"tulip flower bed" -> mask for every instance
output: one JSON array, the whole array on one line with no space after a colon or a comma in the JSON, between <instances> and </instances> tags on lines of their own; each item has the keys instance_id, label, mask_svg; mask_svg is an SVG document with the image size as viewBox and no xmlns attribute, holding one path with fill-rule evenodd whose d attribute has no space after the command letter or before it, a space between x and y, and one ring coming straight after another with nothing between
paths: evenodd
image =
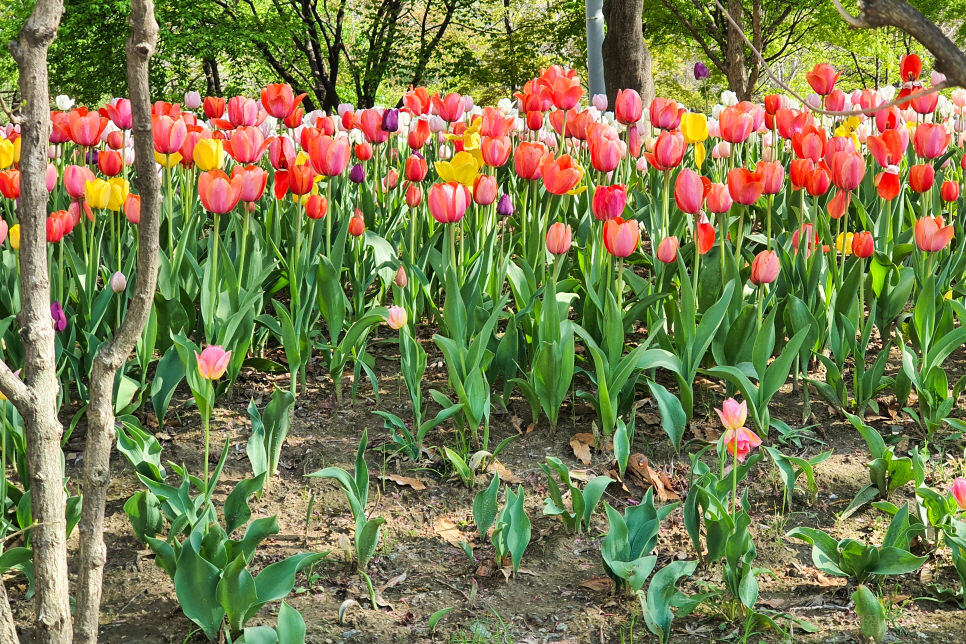
<instances>
[{"instance_id":1,"label":"tulip flower bed","mask_svg":"<svg viewBox=\"0 0 966 644\"><path fill-rule=\"evenodd\" d=\"M922 61L911 55L902 60L903 88L841 90L832 67L819 64L807 77L815 93L801 106L782 96L716 106L711 117L659 97L646 107L635 91L620 91L611 112L602 96L585 106L577 74L553 67L497 106L476 107L469 97L412 89L401 107L305 114L288 85L267 86L260 99L186 96L185 105L154 104L153 130L157 176L162 188L161 264L151 321L115 384L118 453L109 503L105 612L106 641L185 639L240 642L405 641L706 641L714 637L821 642L843 628L880 642L888 629L925 641L961 641L966 580L966 466L961 458L966 302L961 190L966 164L962 151L966 89L944 96L920 83ZM124 317L136 262L140 199L132 190L131 104L122 98L94 111L65 104L52 114L47 232L68 471L83 432L92 358ZM15 600L30 592L30 536L30 504L21 418L2 403L4 533ZM3 206L0 300L3 358L20 365L18 169L0 171ZM18 161L19 137L10 127L0 145L0 166ZM68 504L68 528L82 500L75 496Z\"/></svg>"}]
</instances>

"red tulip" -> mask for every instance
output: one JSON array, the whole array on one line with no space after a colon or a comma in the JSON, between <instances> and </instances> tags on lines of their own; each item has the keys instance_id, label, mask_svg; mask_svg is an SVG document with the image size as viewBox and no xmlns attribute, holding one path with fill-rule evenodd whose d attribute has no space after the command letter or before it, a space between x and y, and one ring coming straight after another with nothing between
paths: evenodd
<instances>
[{"instance_id":1,"label":"red tulip","mask_svg":"<svg viewBox=\"0 0 966 644\"><path fill-rule=\"evenodd\" d=\"M320 136L311 141L308 151L312 166L321 175L331 177L341 175L348 166L350 158L350 146L347 138L343 136L338 137Z\"/></svg>"},{"instance_id":2,"label":"red tulip","mask_svg":"<svg viewBox=\"0 0 966 644\"><path fill-rule=\"evenodd\" d=\"M570 226L560 222L556 222L550 226L546 236L546 245L548 252L557 256L566 254L569 250L572 242L572 231Z\"/></svg>"},{"instance_id":3,"label":"red tulip","mask_svg":"<svg viewBox=\"0 0 966 644\"><path fill-rule=\"evenodd\" d=\"M269 160L272 166L275 170L285 169L294 164L296 159L295 145L290 137L284 135L271 138L268 149ZM304 132L310 128L305 128Z\"/></svg>"},{"instance_id":4,"label":"red tulip","mask_svg":"<svg viewBox=\"0 0 966 644\"><path fill-rule=\"evenodd\" d=\"M304 93L296 97L291 86L287 84L269 84L261 91L261 100L264 107L268 114L278 119L285 119L291 115L305 97Z\"/></svg>"},{"instance_id":5,"label":"red tulip","mask_svg":"<svg viewBox=\"0 0 966 644\"><path fill-rule=\"evenodd\" d=\"M664 131L659 136L655 144L654 153L644 153L648 161L659 170L664 170L678 166L683 159L687 146L683 134L679 131Z\"/></svg>"},{"instance_id":6,"label":"red tulip","mask_svg":"<svg viewBox=\"0 0 966 644\"><path fill-rule=\"evenodd\" d=\"M259 110L258 105L255 100L244 96L235 96L228 100L227 105L227 117L232 127L249 126L254 126L259 124Z\"/></svg>"},{"instance_id":7,"label":"red tulip","mask_svg":"<svg viewBox=\"0 0 966 644\"><path fill-rule=\"evenodd\" d=\"M6 199L18 199L21 191L21 176L19 170L7 170L0 173L0 192Z\"/></svg>"},{"instance_id":8,"label":"red tulip","mask_svg":"<svg viewBox=\"0 0 966 644\"><path fill-rule=\"evenodd\" d=\"M754 128L754 119L752 115L737 108L737 106L732 106L724 109L719 116L719 125L722 139L730 143L741 143L748 139Z\"/></svg>"},{"instance_id":9,"label":"red tulip","mask_svg":"<svg viewBox=\"0 0 966 644\"><path fill-rule=\"evenodd\" d=\"M643 115L643 109L642 98L636 90L632 89L623 89L618 91L615 103L615 116L618 122L626 125L635 124L640 121Z\"/></svg>"},{"instance_id":10,"label":"red tulip","mask_svg":"<svg viewBox=\"0 0 966 644\"><path fill-rule=\"evenodd\" d=\"M679 112L677 103L672 100L656 97L651 103L649 109L650 120L652 126L667 130L671 130L679 126L680 120Z\"/></svg>"},{"instance_id":11,"label":"red tulip","mask_svg":"<svg viewBox=\"0 0 966 644\"><path fill-rule=\"evenodd\" d=\"M728 186L724 184L719 184L715 183L710 186L706 199L708 210L713 213L725 213L729 211L733 204L733 200Z\"/></svg>"},{"instance_id":12,"label":"red tulip","mask_svg":"<svg viewBox=\"0 0 966 644\"><path fill-rule=\"evenodd\" d=\"M264 169L258 166L251 165L243 167L237 164L233 169L232 174L232 182L237 177L241 178L240 188L241 192L240 196L240 200L249 203L257 201L261 198L265 190L267 184L268 174Z\"/></svg>"},{"instance_id":13,"label":"red tulip","mask_svg":"<svg viewBox=\"0 0 966 644\"><path fill-rule=\"evenodd\" d=\"M592 211L596 219L603 221L607 221L613 219L622 215L626 206L627 198L626 186L619 184L607 186L600 185L596 187L592 202Z\"/></svg>"},{"instance_id":14,"label":"red tulip","mask_svg":"<svg viewBox=\"0 0 966 644\"><path fill-rule=\"evenodd\" d=\"M296 107L288 116L282 119L283 123L287 128L294 129L300 126L304 119L304 110L300 107ZM331 118L325 118L323 122L331 123ZM326 132L330 134L334 131L334 127L330 126L331 131Z\"/></svg>"},{"instance_id":15,"label":"red tulip","mask_svg":"<svg viewBox=\"0 0 966 644\"><path fill-rule=\"evenodd\" d=\"M819 161L825 156L826 137L825 130L811 125L806 125L802 130L792 136L793 149L798 157L804 159L810 159L815 162Z\"/></svg>"},{"instance_id":16,"label":"red tulip","mask_svg":"<svg viewBox=\"0 0 966 644\"><path fill-rule=\"evenodd\" d=\"M484 163L488 166L493 167L501 167L506 164L513 149L512 143L509 137L505 136L495 137L490 137L484 136L481 140L480 145L480 149Z\"/></svg>"},{"instance_id":17,"label":"red tulip","mask_svg":"<svg viewBox=\"0 0 966 644\"><path fill-rule=\"evenodd\" d=\"M120 153L112 150L102 150L98 155L98 159L97 163L100 170L105 176L114 177L121 173L122 169L122 159Z\"/></svg>"},{"instance_id":18,"label":"red tulip","mask_svg":"<svg viewBox=\"0 0 966 644\"><path fill-rule=\"evenodd\" d=\"M323 196L315 194L308 197L305 204L306 214L309 219L316 220L324 218L327 213L328 205L327 199Z\"/></svg>"},{"instance_id":19,"label":"red tulip","mask_svg":"<svg viewBox=\"0 0 966 644\"><path fill-rule=\"evenodd\" d=\"M187 126L182 119L174 119L166 115L152 115L152 122L154 146L156 152L163 155L175 154L179 151L187 136Z\"/></svg>"},{"instance_id":20,"label":"red tulip","mask_svg":"<svg viewBox=\"0 0 966 644\"><path fill-rule=\"evenodd\" d=\"M541 169L544 185L548 192L558 195L562 195L574 189L580 182L583 176L583 170L573 159L570 155L563 155L557 158L547 156L543 162Z\"/></svg>"},{"instance_id":21,"label":"red tulip","mask_svg":"<svg viewBox=\"0 0 966 644\"><path fill-rule=\"evenodd\" d=\"M857 189L865 175L866 169L865 161L862 156L855 152L846 152L842 151L835 154L832 158L832 180L836 187L844 191L851 191Z\"/></svg>"},{"instance_id":22,"label":"red tulip","mask_svg":"<svg viewBox=\"0 0 966 644\"><path fill-rule=\"evenodd\" d=\"M806 182L806 189L810 195L814 197L824 195L828 190L831 184L831 177L827 167L823 164L819 164L815 168L809 175Z\"/></svg>"},{"instance_id":23,"label":"red tulip","mask_svg":"<svg viewBox=\"0 0 966 644\"><path fill-rule=\"evenodd\" d=\"M414 154L407 158L404 168L404 176L407 181L414 182L420 182L424 180L428 173L428 165L426 159L416 154Z\"/></svg>"},{"instance_id":24,"label":"red tulip","mask_svg":"<svg viewBox=\"0 0 966 644\"><path fill-rule=\"evenodd\" d=\"M418 207L422 201L422 190L417 184L410 184L407 189L405 195L405 199L408 207L412 209Z\"/></svg>"},{"instance_id":25,"label":"red tulip","mask_svg":"<svg viewBox=\"0 0 966 644\"><path fill-rule=\"evenodd\" d=\"M451 182L443 184L434 184L429 191L428 202L430 213L439 223L454 223L460 221L463 217L469 204L472 200L469 190L461 184L456 182Z\"/></svg>"},{"instance_id":26,"label":"red tulip","mask_svg":"<svg viewBox=\"0 0 966 644\"><path fill-rule=\"evenodd\" d=\"M900 193L899 170L898 166L890 166L881 173L876 176L875 181L878 195L883 199L888 200L894 199Z\"/></svg>"},{"instance_id":27,"label":"red tulip","mask_svg":"<svg viewBox=\"0 0 966 644\"><path fill-rule=\"evenodd\" d=\"M514 154L514 167L517 175L524 179L531 180L536 180L542 177L542 167L544 158L547 154L547 148L542 143L522 141L518 146Z\"/></svg>"},{"instance_id":28,"label":"red tulip","mask_svg":"<svg viewBox=\"0 0 966 644\"><path fill-rule=\"evenodd\" d=\"M951 140L951 136L946 130L945 125L937 124L924 123L917 126L913 142L915 151L918 156L927 159L934 159L944 154Z\"/></svg>"},{"instance_id":29,"label":"red tulip","mask_svg":"<svg viewBox=\"0 0 966 644\"><path fill-rule=\"evenodd\" d=\"M922 217L916 222L915 229L915 237L916 243L919 249L925 252L936 252L940 251L946 247L953 236L955 229L951 226L944 226L944 220L942 215L934 218L928 217Z\"/></svg>"},{"instance_id":30,"label":"red tulip","mask_svg":"<svg viewBox=\"0 0 966 644\"><path fill-rule=\"evenodd\" d=\"M415 151L423 148L431 133L428 120L420 118L415 120L411 123L409 132L407 138L407 143L411 150Z\"/></svg>"},{"instance_id":31,"label":"red tulip","mask_svg":"<svg viewBox=\"0 0 966 644\"><path fill-rule=\"evenodd\" d=\"M831 65L827 63L818 63L811 71L806 74L806 79L813 91L820 95L825 96L831 94L839 75Z\"/></svg>"},{"instance_id":32,"label":"red tulip","mask_svg":"<svg viewBox=\"0 0 966 644\"><path fill-rule=\"evenodd\" d=\"M703 204L704 190L700 175L692 169L683 169L677 176L674 188L674 197L679 209L683 212L690 214L696 214L700 211Z\"/></svg>"},{"instance_id":33,"label":"red tulip","mask_svg":"<svg viewBox=\"0 0 966 644\"><path fill-rule=\"evenodd\" d=\"M616 217L605 222L603 229L603 240L606 248L611 255L621 258L627 257L635 251L639 244L640 238L638 222L634 220L626 221L620 217Z\"/></svg>"},{"instance_id":34,"label":"red tulip","mask_svg":"<svg viewBox=\"0 0 966 644\"><path fill-rule=\"evenodd\" d=\"M883 132L897 128L900 122L900 114L898 106L893 106L889 108L881 110L875 113L875 119L876 127L879 132Z\"/></svg>"},{"instance_id":35,"label":"red tulip","mask_svg":"<svg viewBox=\"0 0 966 644\"><path fill-rule=\"evenodd\" d=\"M366 230L364 217L360 209L356 209L352 217L350 218L348 230L349 234L355 237L361 237L364 235Z\"/></svg>"},{"instance_id":36,"label":"red tulip","mask_svg":"<svg viewBox=\"0 0 966 644\"><path fill-rule=\"evenodd\" d=\"M814 169L814 162L810 159L793 159L790 164L790 180L794 190L798 190L804 188L808 180Z\"/></svg>"},{"instance_id":37,"label":"red tulip","mask_svg":"<svg viewBox=\"0 0 966 644\"><path fill-rule=\"evenodd\" d=\"M757 254L752 263L751 272L751 280L754 285L768 284L774 282L778 275L780 270L780 262L776 252L766 250Z\"/></svg>"},{"instance_id":38,"label":"red tulip","mask_svg":"<svg viewBox=\"0 0 966 644\"><path fill-rule=\"evenodd\" d=\"M755 173L763 183L763 189L762 194L769 195L774 195L780 193L782 189L785 175L784 168L781 163L774 161L759 161L756 167Z\"/></svg>"},{"instance_id":39,"label":"red tulip","mask_svg":"<svg viewBox=\"0 0 966 644\"><path fill-rule=\"evenodd\" d=\"M716 235L715 230L706 215L702 213L696 226L695 231L695 243L697 251L700 255L704 255L710 251L714 245Z\"/></svg>"},{"instance_id":40,"label":"red tulip","mask_svg":"<svg viewBox=\"0 0 966 644\"><path fill-rule=\"evenodd\" d=\"M488 175L479 175L474 182L473 193L473 197L474 201L477 205L484 206L490 205L496 201L499 191L497 182L495 177Z\"/></svg>"},{"instance_id":41,"label":"red tulip","mask_svg":"<svg viewBox=\"0 0 966 644\"><path fill-rule=\"evenodd\" d=\"M909 184L911 189L917 193L923 193L927 192L933 187L935 176L934 167L930 164L919 164L911 167L909 173Z\"/></svg>"},{"instance_id":42,"label":"red tulip","mask_svg":"<svg viewBox=\"0 0 966 644\"><path fill-rule=\"evenodd\" d=\"M920 58L917 54L908 54L900 57L900 78L902 83L904 83L918 80L921 74L922 68L922 62Z\"/></svg>"},{"instance_id":43,"label":"red tulip","mask_svg":"<svg viewBox=\"0 0 966 644\"><path fill-rule=\"evenodd\" d=\"M225 112L225 106L226 102L224 98L208 96L204 99L203 108L205 115L210 119L219 119L223 117Z\"/></svg>"},{"instance_id":44,"label":"red tulip","mask_svg":"<svg viewBox=\"0 0 966 644\"><path fill-rule=\"evenodd\" d=\"M604 173L611 172L617 168L623 155L624 149L622 142L614 139L602 137L598 137L590 140L589 148L592 166L596 170Z\"/></svg>"},{"instance_id":45,"label":"red tulip","mask_svg":"<svg viewBox=\"0 0 966 644\"><path fill-rule=\"evenodd\" d=\"M656 256L662 262L667 264L676 261L677 255L677 251L679 247L679 242L676 236L671 236L663 239L658 246Z\"/></svg>"},{"instance_id":46,"label":"red tulip","mask_svg":"<svg viewBox=\"0 0 966 644\"><path fill-rule=\"evenodd\" d=\"M241 198L242 179L239 175L231 179L221 170L213 170L203 173L199 176L198 191L199 196L205 209L215 214L224 214L233 210Z\"/></svg>"},{"instance_id":47,"label":"red tulip","mask_svg":"<svg viewBox=\"0 0 966 644\"><path fill-rule=\"evenodd\" d=\"M766 114L775 115L782 106L782 99L781 95L775 94L771 94L764 97L764 107Z\"/></svg>"},{"instance_id":48,"label":"red tulip","mask_svg":"<svg viewBox=\"0 0 966 644\"><path fill-rule=\"evenodd\" d=\"M431 97L431 102L437 113L443 120L452 123L461 120L464 112L464 104L463 97L457 93L450 93L443 97L442 98L438 92Z\"/></svg>"},{"instance_id":49,"label":"red tulip","mask_svg":"<svg viewBox=\"0 0 966 644\"><path fill-rule=\"evenodd\" d=\"M734 201L746 206L754 204L761 197L764 186L761 180L755 174L744 168L735 168L730 171L728 175L728 186L731 197Z\"/></svg>"},{"instance_id":50,"label":"red tulip","mask_svg":"<svg viewBox=\"0 0 966 644\"><path fill-rule=\"evenodd\" d=\"M958 182L949 180L946 180L941 186L940 195L943 201L948 202L954 202L958 200L960 193L960 188Z\"/></svg>"},{"instance_id":51,"label":"red tulip","mask_svg":"<svg viewBox=\"0 0 966 644\"><path fill-rule=\"evenodd\" d=\"M133 123L133 119L131 105L131 101L126 98L120 98L114 105L106 104L104 108L108 116L115 126L123 130L131 129Z\"/></svg>"},{"instance_id":52,"label":"red tulip","mask_svg":"<svg viewBox=\"0 0 966 644\"><path fill-rule=\"evenodd\" d=\"M874 250L874 240L872 234L867 231L855 233L852 240L852 254L861 259L867 258L873 254Z\"/></svg>"},{"instance_id":53,"label":"red tulip","mask_svg":"<svg viewBox=\"0 0 966 644\"><path fill-rule=\"evenodd\" d=\"M91 112L82 107L70 112L67 116L70 140L79 146L89 147L98 145L100 137L109 119L101 117L98 112Z\"/></svg>"},{"instance_id":54,"label":"red tulip","mask_svg":"<svg viewBox=\"0 0 966 644\"><path fill-rule=\"evenodd\" d=\"M869 136L866 140L866 144L870 152L881 167L886 168L892 165L898 165L901 161L903 157L908 139L904 139L897 130L887 130L879 136Z\"/></svg>"},{"instance_id":55,"label":"red tulip","mask_svg":"<svg viewBox=\"0 0 966 644\"><path fill-rule=\"evenodd\" d=\"M846 214L850 201L850 192L842 190L839 190L829 201L827 205L827 210L831 219L840 219Z\"/></svg>"}]
</instances>

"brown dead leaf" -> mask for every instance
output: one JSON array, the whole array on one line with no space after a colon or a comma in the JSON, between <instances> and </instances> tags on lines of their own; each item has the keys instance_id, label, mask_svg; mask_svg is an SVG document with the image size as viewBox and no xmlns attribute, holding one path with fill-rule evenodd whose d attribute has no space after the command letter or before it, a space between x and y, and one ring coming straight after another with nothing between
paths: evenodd
<instances>
[{"instance_id":1,"label":"brown dead leaf","mask_svg":"<svg viewBox=\"0 0 966 644\"><path fill-rule=\"evenodd\" d=\"M460 542L465 541L460 530L452 521L444 517L438 517L434 523L434 529L437 534L449 543L458 547Z\"/></svg>"},{"instance_id":2,"label":"brown dead leaf","mask_svg":"<svg viewBox=\"0 0 966 644\"><path fill-rule=\"evenodd\" d=\"M582 581L579 585L580 587L587 588L594 591L600 592L609 591L613 584L612 580L606 577L595 577L590 579Z\"/></svg>"},{"instance_id":3,"label":"brown dead leaf","mask_svg":"<svg viewBox=\"0 0 966 644\"><path fill-rule=\"evenodd\" d=\"M662 422L659 414L651 412L639 412L638 417L642 419L646 425L658 425Z\"/></svg>"},{"instance_id":4,"label":"brown dead leaf","mask_svg":"<svg viewBox=\"0 0 966 644\"><path fill-rule=\"evenodd\" d=\"M524 430L523 429L523 422L521 418L515 415L510 418L510 422L513 427L518 433L522 434Z\"/></svg>"},{"instance_id":5,"label":"brown dead leaf","mask_svg":"<svg viewBox=\"0 0 966 644\"><path fill-rule=\"evenodd\" d=\"M408 477L397 475L388 474L380 477L382 479L391 481L401 486L409 486L416 490L425 490L427 486L418 479L414 477Z\"/></svg>"},{"instance_id":6,"label":"brown dead leaf","mask_svg":"<svg viewBox=\"0 0 966 644\"><path fill-rule=\"evenodd\" d=\"M481 564L475 572L475 576L480 577L486 578L490 576L494 572L493 569L486 564Z\"/></svg>"},{"instance_id":7,"label":"brown dead leaf","mask_svg":"<svg viewBox=\"0 0 966 644\"><path fill-rule=\"evenodd\" d=\"M636 479L636 483L641 487L652 487L656 495L661 502L666 502L672 500L680 500L681 496L676 492L672 483L663 471L651 467L647 458L642 454L633 454L628 461L628 474Z\"/></svg>"},{"instance_id":8,"label":"brown dead leaf","mask_svg":"<svg viewBox=\"0 0 966 644\"><path fill-rule=\"evenodd\" d=\"M901 606L905 602L911 599L911 595L893 595L888 598L888 600L892 606Z\"/></svg>"},{"instance_id":9,"label":"brown dead leaf","mask_svg":"<svg viewBox=\"0 0 966 644\"><path fill-rule=\"evenodd\" d=\"M816 570L813 575L817 582L821 586L832 587L842 585L844 581L840 581L836 579L831 578Z\"/></svg>"},{"instance_id":10,"label":"brown dead leaf","mask_svg":"<svg viewBox=\"0 0 966 644\"><path fill-rule=\"evenodd\" d=\"M593 435L584 433L573 436L570 441L570 444L573 449L576 458L586 465L591 464L591 451L593 444ZM589 442L587 442L585 437L589 437Z\"/></svg>"},{"instance_id":11,"label":"brown dead leaf","mask_svg":"<svg viewBox=\"0 0 966 644\"><path fill-rule=\"evenodd\" d=\"M509 484L518 485L522 483L523 479L504 466L499 460L494 459L488 466L486 471L495 471L499 473L501 480Z\"/></svg>"},{"instance_id":12,"label":"brown dead leaf","mask_svg":"<svg viewBox=\"0 0 966 644\"><path fill-rule=\"evenodd\" d=\"M404 572L397 576L392 578L384 585L379 589L380 593L386 592L385 590L396 586L400 584L405 581L408 573Z\"/></svg>"},{"instance_id":13,"label":"brown dead leaf","mask_svg":"<svg viewBox=\"0 0 966 644\"><path fill-rule=\"evenodd\" d=\"M774 610L778 609L785 604L785 600L778 598L771 598L773 599L762 600L757 603L760 605L765 606Z\"/></svg>"},{"instance_id":14,"label":"brown dead leaf","mask_svg":"<svg viewBox=\"0 0 966 644\"><path fill-rule=\"evenodd\" d=\"M708 443L715 443L721 437L721 433L715 426L701 426L697 424L692 424L691 427L692 432L698 440Z\"/></svg>"}]
</instances>

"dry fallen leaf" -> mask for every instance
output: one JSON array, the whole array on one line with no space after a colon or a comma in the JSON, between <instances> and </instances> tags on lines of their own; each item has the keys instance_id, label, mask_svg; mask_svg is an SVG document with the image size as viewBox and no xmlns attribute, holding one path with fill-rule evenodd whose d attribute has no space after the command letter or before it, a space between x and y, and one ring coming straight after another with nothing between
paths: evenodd
<instances>
[{"instance_id":1,"label":"dry fallen leaf","mask_svg":"<svg viewBox=\"0 0 966 644\"><path fill-rule=\"evenodd\" d=\"M590 579L582 581L578 586L600 592L607 591L611 589L613 583L612 580L606 577L595 577Z\"/></svg>"},{"instance_id":2,"label":"dry fallen leaf","mask_svg":"<svg viewBox=\"0 0 966 644\"><path fill-rule=\"evenodd\" d=\"M438 517L434 523L434 528L437 534L449 543L458 547L460 542L465 541L460 530L452 521L443 517Z\"/></svg>"},{"instance_id":3,"label":"dry fallen leaf","mask_svg":"<svg viewBox=\"0 0 966 644\"><path fill-rule=\"evenodd\" d=\"M778 609L785 604L785 600L778 598L771 598L773 599L761 600L757 604L765 606L774 610Z\"/></svg>"},{"instance_id":4,"label":"dry fallen leaf","mask_svg":"<svg viewBox=\"0 0 966 644\"><path fill-rule=\"evenodd\" d=\"M593 442L593 437L589 434L578 434L570 439L570 444L574 451L575 457L583 463L588 466L591 462L591 449ZM582 439L582 437L587 437L588 435L591 439L589 444Z\"/></svg>"},{"instance_id":5,"label":"dry fallen leaf","mask_svg":"<svg viewBox=\"0 0 966 644\"><path fill-rule=\"evenodd\" d=\"M673 500L680 500L681 496L674 490L674 486L663 471L651 467L646 456L639 454L634 454L629 458L627 472L629 477L633 477L640 487L652 487L656 495L661 502L665 502Z\"/></svg>"},{"instance_id":6,"label":"dry fallen leaf","mask_svg":"<svg viewBox=\"0 0 966 644\"><path fill-rule=\"evenodd\" d=\"M510 418L511 424L518 433L523 434L523 422L521 418L515 415Z\"/></svg>"},{"instance_id":7,"label":"dry fallen leaf","mask_svg":"<svg viewBox=\"0 0 966 644\"><path fill-rule=\"evenodd\" d=\"M392 578L384 585L379 589L380 593L385 592L386 589L394 587L400 584L405 581L408 573L404 572L397 576Z\"/></svg>"},{"instance_id":8,"label":"dry fallen leaf","mask_svg":"<svg viewBox=\"0 0 966 644\"><path fill-rule=\"evenodd\" d=\"M501 480L509 484L518 485L522 483L523 479L504 466L499 460L494 459L488 466L486 471L495 471L499 473Z\"/></svg>"},{"instance_id":9,"label":"dry fallen leaf","mask_svg":"<svg viewBox=\"0 0 966 644\"><path fill-rule=\"evenodd\" d=\"M386 474L388 475L381 476L382 479L391 481L401 486L409 486L416 490L425 490L427 486L418 479L414 477L405 477L405 476Z\"/></svg>"}]
</instances>

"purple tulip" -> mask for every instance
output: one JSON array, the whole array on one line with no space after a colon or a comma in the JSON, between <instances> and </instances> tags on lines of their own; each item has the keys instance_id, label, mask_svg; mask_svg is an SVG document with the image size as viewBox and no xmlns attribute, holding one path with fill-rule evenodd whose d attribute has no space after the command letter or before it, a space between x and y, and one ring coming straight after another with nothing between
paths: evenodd
<instances>
[{"instance_id":1,"label":"purple tulip","mask_svg":"<svg viewBox=\"0 0 966 644\"><path fill-rule=\"evenodd\" d=\"M61 332L65 330L67 325L67 319L64 310L59 302L56 301L51 304L50 310L54 326L56 332Z\"/></svg>"},{"instance_id":2,"label":"purple tulip","mask_svg":"<svg viewBox=\"0 0 966 644\"><path fill-rule=\"evenodd\" d=\"M398 110L391 108L384 111L382 121L382 130L388 132L396 132L398 129Z\"/></svg>"},{"instance_id":3,"label":"purple tulip","mask_svg":"<svg viewBox=\"0 0 966 644\"><path fill-rule=\"evenodd\" d=\"M361 184L365 179L365 172L364 168L361 163L356 163L352 168L349 173L349 177L351 181L357 184Z\"/></svg>"},{"instance_id":4,"label":"purple tulip","mask_svg":"<svg viewBox=\"0 0 966 644\"><path fill-rule=\"evenodd\" d=\"M88 165L96 165L98 161L99 151L92 149L87 152L85 156L85 160Z\"/></svg>"},{"instance_id":5,"label":"purple tulip","mask_svg":"<svg viewBox=\"0 0 966 644\"><path fill-rule=\"evenodd\" d=\"M497 213L503 216L511 216L514 212L513 202L508 194L501 195L497 208Z\"/></svg>"},{"instance_id":6,"label":"purple tulip","mask_svg":"<svg viewBox=\"0 0 966 644\"><path fill-rule=\"evenodd\" d=\"M694 66L694 75L696 80L704 80L710 78L710 72L708 68L704 63L700 62L696 62Z\"/></svg>"}]
</instances>

